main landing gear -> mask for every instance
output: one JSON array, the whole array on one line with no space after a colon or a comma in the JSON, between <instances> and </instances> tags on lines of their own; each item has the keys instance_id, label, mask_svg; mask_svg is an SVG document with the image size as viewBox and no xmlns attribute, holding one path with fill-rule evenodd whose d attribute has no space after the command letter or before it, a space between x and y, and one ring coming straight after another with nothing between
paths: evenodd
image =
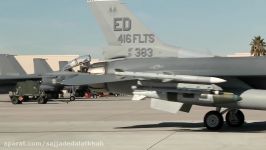
<instances>
[{"instance_id":1,"label":"main landing gear","mask_svg":"<svg viewBox=\"0 0 266 150\"><path fill-rule=\"evenodd\" d=\"M228 126L233 127L239 127L243 125L245 121L245 118L243 112L238 109L228 109L222 112L220 111L222 110L218 109L215 111L211 111L206 114L204 118L204 125L207 129L212 130L218 130L222 128L224 124L223 114L226 113L226 118L225 116L226 123Z\"/></svg>"}]
</instances>

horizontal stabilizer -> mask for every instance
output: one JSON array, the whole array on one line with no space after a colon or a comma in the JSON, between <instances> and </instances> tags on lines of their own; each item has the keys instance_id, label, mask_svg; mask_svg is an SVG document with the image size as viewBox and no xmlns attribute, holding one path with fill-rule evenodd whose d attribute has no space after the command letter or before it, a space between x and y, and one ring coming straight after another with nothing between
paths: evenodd
<instances>
[{"instance_id":1,"label":"horizontal stabilizer","mask_svg":"<svg viewBox=\"0 0 266 150\"><path fill-rule=\"evenodd\" d=\"M182 108L183 104L184 103L174 102L163 100L152 98L151 101L151 108L158 110L167 112L172 113L178 113L178 111Z\"/></svg>"}]
</instances>

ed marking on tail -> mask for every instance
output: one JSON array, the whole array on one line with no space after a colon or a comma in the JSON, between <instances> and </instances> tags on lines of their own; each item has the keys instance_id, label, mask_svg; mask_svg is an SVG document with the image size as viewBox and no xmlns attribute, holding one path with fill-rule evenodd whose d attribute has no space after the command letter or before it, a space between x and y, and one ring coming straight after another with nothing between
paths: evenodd
<instances>
[{"instance_id":1,"label":"ed marking on tail","mask_svg":"<svg viewBox=\"0 0 266 150\"><path fill-rule=\"evenodd\" d=\"M113 19L113 28L114 32L122 32L118 37L117 41L118 41L122 44L153 44L155 41L155 36L154 34L138 33L130 33L130 32L132 28L132 21L130 18L126 17L119 17ZM132 47L128 48L128 55L130 58L133 54L136 57L152 57L153 55L153 49L150 47Z\"/></svg>"}]
</instances>

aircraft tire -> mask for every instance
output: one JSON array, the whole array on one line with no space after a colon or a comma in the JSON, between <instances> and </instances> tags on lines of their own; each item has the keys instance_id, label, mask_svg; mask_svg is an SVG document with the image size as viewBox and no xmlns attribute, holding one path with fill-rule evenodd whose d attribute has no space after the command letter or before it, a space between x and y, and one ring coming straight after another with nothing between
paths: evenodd
<instances>
[{"instance_id":1,"label":"aircraft tire","mask_svg":"<svg viewBox=\"0 0 266 150\"><path fill-rule=\"evenodd\" d=\"M217 130L221 129L224 123L223 117L221 113L217 111L211 111L207 113L204 118L204 126L209 130Z\"/></svg>"},{"instance_id":2,"label":"aircraft tire","mask_svg":"<svg viewBox=\"0 0 266 150\"><path fill-rule=\"evenodd\" d=\"M238 110L231 110L227 112L226 117L226 124L231 127L239 127L243 125L245 121L245 117L242 111Z\"/></svg>"}]
</instances>

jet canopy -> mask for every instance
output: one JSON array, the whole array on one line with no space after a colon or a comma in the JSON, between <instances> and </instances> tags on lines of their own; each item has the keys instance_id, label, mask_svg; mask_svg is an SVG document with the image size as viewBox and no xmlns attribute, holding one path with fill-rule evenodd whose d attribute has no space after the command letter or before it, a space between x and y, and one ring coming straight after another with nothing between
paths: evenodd
<instances>
[{"instance_id":1,"label":"jet canopy","mask_svg":"<svg viewBox=\"0 0 266 150\"><path fill-rule=\"evenodd\" d=\"M73 70L74 67L81 66L85 66L89 67L90 65L91 60L91 56L89 55L83 55L85 56L81 56L77 58L76 58L73 60L68 62L68 64L63 67L64 72L65 71L69 71Z\"/></svg>"}]
</instances>

